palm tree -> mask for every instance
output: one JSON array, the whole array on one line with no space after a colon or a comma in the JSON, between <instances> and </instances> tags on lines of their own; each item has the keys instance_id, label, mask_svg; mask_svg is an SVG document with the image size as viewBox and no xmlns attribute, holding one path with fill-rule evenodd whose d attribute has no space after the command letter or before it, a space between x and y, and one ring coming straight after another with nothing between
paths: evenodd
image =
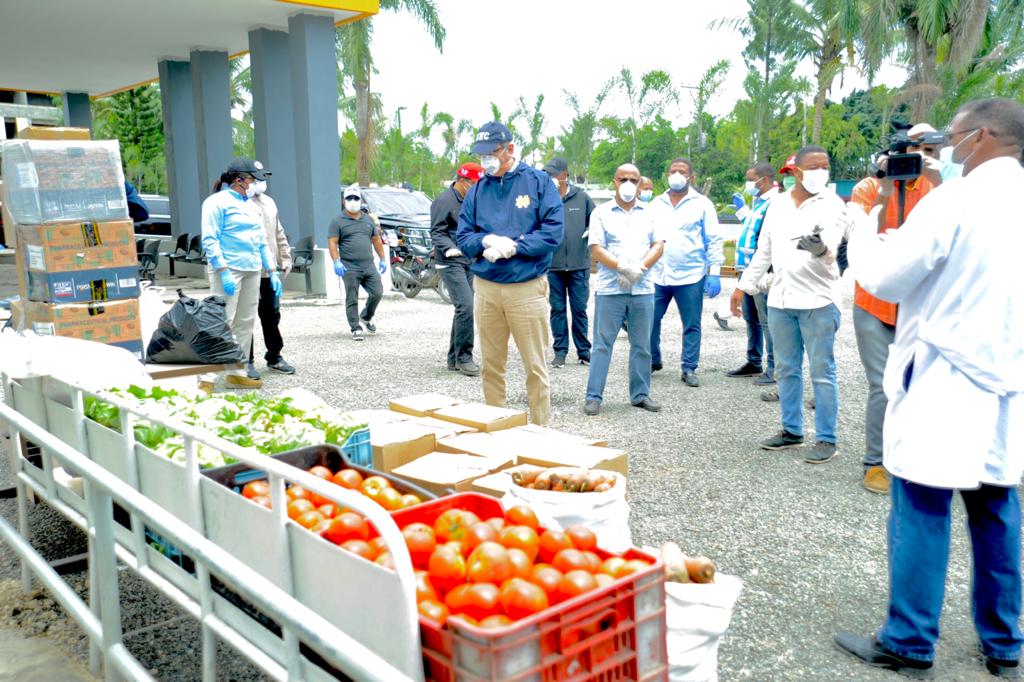
<instances>
[{"instance_id":1,"label":"palm tree","mask_svg":"<svg viewBox=\"0 0 1024 682\"><path fill-rule=\"evenodd\" d=\"M544 94L538 94L531 109L523 96L519 96L517 110L527 123L529 139L524 141L521 158L525 161L527 156L532 153L535 157L537 151L542 149L543 144L541 139L545 122L545 117L541 110L544 100ZM536 164L536 157L531 162Z\"/></svg>"},{"instance_id":2,"label":"palm tree","mask_svg":"<svg viewBox=\"0 0 1024 682\"><path fill-rule=\"evenodd\" d=\"M373 29L373 18L367 19L339 27L336 31L336 49L345 82L351 84L355 94L355 130L358 141L357 158L357 179L360 184L370 184L370 158L372 154L373 142L371 107L371 76L375 71L371 49ZM434 0L379 0L380 10L397 12L404 11L412 14L423 24L438 50L442 51L445 34Z\"/></svg>"},{"instance_id":3,"label":"palm tree","mask_svg":"<svg viewBox=\"0 0 1024 682\"><path fill-rule=\"evenodd\" d=\"M652 70L642 74L639 87L635 83L631 70L624 66L615 82L629 103L630 115L625 122L631 138L632 147L631 163L636 163L638 147L638 130L643 127L665 112L669 105L678 103L678 94L672 86L671 76L663 70Z\"/></svg>"},{"instance_id":4,"label":"palm tree","mask_svg":"<svg viewBox=\"0 0 1024 682\"><path fill-rule=\"evenodd\" d=\"M573 117L568 128L562 126L559 142L572 174L574 181L586 180L594 148L596 136L600 129L598 114L604 101L614 86L616 79L610 79L598 92L590 106L583 108L578 97L574 92L563 90L564 99L573 111Z\"/></svg>"},{"instance_id":5,"label":"palm tree","mask_svg":"<svg viewBox=\"0 0 1024 682\"><path fill-rule=\"evenodd\" d=\"M723 59L713 65L705 72L696 88L696 93L692 96L694 104L694 116L687 135L688 145L691 149L689 156L693 158L693 146L702 151L704 136L703 123L706 110L711 98L720 87L731 65L729 61ZM702 165L698 161L698 166Z\"/></svg>"}]
</instances>

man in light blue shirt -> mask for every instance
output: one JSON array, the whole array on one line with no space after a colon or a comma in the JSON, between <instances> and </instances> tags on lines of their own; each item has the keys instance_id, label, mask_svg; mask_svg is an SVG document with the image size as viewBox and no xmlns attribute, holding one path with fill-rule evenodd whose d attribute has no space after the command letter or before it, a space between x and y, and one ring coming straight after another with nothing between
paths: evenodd
<instances>
[{"instance_id":1,"label":"man in light blue shirt","mask_svg":"<svg viewBox=\"0 0 1024 682\"><path fill-rule=\"evenodd\" d=\"M651 412L660 412L660 406L650 398L651 358L649 346L654 305L654 286L648 271L662 255L663 245L649 216L650 210L646 204L637 201L640 172L634 165L626 164L617 168L614 180L616 195L614 199L598 207L591 215L588 243L592 254L598 262L595 290L595 329L584 411L589 416L596 416L600 411L613 346L623 322L627 322L630 345L629 369L630 397L632 405Z\"/></svg>"},{"instance_id":2,"label":"man in light blue shirt","mask_svg":"<svg viewBox=\"0 0 1024 682\"><path fill-rule=\"evenodd\" d=\"M665 242L664 254L653 277L656 286L654 318L651 336L652 370L656 371L662 368L660 344L661 322L671 301L675 300L683 324L683 340L681 356L681 380L689 387L699 387L696 371L699 360L701 337L701 318L704 294L714 298L721 291L720 270L724 257L716 210L711 201L692 187L692 165L687 159L675 159L668 170L669 190L652 201L655 225Z\"/></svg>"}]
</instances>

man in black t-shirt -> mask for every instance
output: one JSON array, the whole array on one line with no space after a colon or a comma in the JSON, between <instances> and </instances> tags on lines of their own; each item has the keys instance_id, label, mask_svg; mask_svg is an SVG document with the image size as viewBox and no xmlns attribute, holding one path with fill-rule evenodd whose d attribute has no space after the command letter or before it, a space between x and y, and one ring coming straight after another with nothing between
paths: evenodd
<instances>
[{"instance_id":1,"label":"man in black t-shirt","mask_svg":"<svg viewBox=\"0 0 1024 682\"><path fill-rule=\"evenodd\" d=\"M361 212L362 204L361 192L357 184L345 188L343 195L344 212L333 220L329 228L328 247L333 260L335 273L344 279L346 299L346 314L354 342L364 340L363 325L371 334L377 331L372 319L383 294L381 275L385 273L387 268L383 245L373 220L369 215ZM358 290L360 286L367 292L368 298L362 313L358 313ZM373 259L374 250L379 258L379 266L375 269Z\"/></svg>"}]
</instances>

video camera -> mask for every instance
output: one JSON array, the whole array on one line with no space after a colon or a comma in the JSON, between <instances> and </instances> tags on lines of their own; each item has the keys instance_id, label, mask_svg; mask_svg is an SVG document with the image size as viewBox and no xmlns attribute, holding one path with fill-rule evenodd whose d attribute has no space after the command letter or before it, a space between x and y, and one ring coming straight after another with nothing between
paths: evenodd
<instances>
[{"instance_id":1,"label":"video camera","mask_svg":"<svg viewBox=\"0 0 1024 682\"><path fill-rule=\"evenodd\" d=\"M914 180L921 175L923 167L923 157L918 153L907 153L908 147L915 146L935 145L940 146L946 144L946 137L944 133L938 132L926 132L914 139L907 136L907 128L902 128L890 137L889 148L877 154L874 166L875 177L901 181ZM879 165L879 161L883 158L887 159L887 167L883 170Z\"/></svg>"}]
</instances>

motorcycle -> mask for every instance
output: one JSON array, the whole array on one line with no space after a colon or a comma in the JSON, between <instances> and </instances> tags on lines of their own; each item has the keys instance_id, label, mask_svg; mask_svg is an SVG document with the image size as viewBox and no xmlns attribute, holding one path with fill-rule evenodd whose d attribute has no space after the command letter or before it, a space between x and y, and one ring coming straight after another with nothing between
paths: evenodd
<instances>
[{"instance_id":1,"label":"motorcycle","mask_svg":"<svg viewBox=\"0 0 1024 682\"><path fill-rule=\"evenodd\" d=\"M424 289L434 289L445 303L451 303L447 288L436 267L434 250L430 239L429 230L406 228L397 231L385 228L388 242L391 249L391 260L393 288L409 298L414 298Z\"/></svg>"}]
</instances>

